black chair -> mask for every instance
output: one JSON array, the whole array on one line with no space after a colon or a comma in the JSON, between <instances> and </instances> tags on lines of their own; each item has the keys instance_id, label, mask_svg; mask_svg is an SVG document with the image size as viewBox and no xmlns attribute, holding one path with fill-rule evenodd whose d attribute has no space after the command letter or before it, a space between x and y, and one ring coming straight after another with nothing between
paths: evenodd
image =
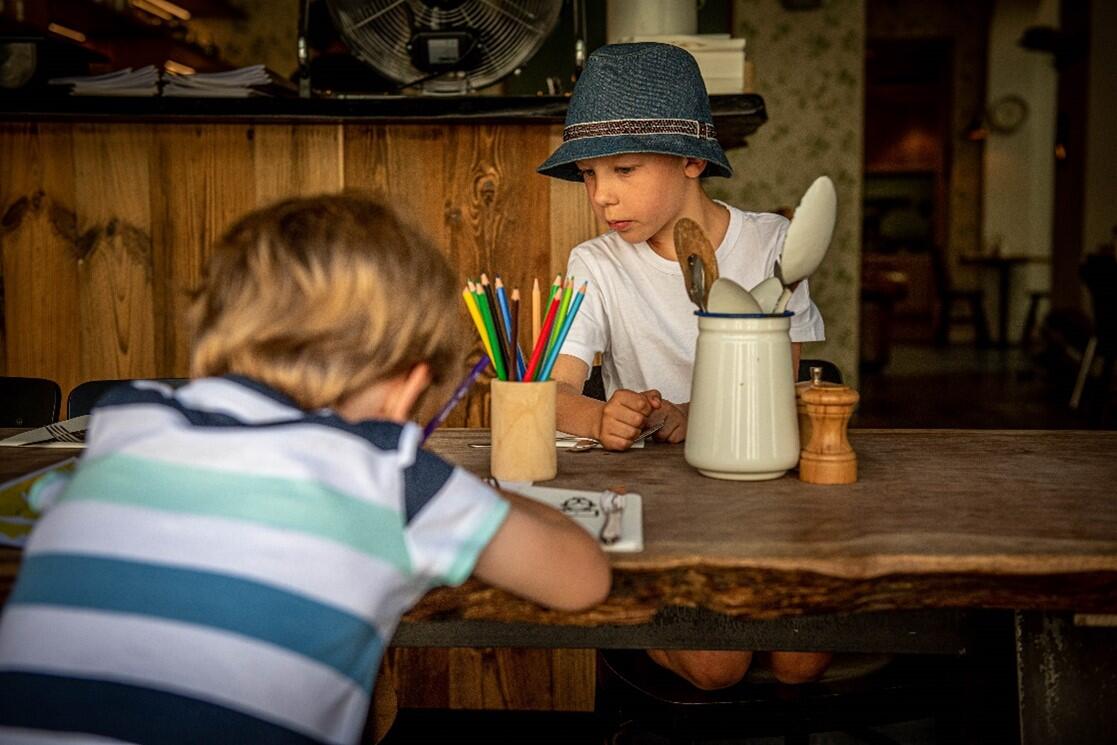
<instances>
[{"instance_id":1,"label":"black chair","mask_svg":"<svg viewBox=\"0 0 1117 745\"><path fill-rule=\"evenodd\" d=\"M118 385L129 382L133 379L105 379L87 381L80 384L70 391L67 400L67 417L72 418L78 416L88 415L97 403L109 390ZM188 382L189 378L160 378L152 380L167 384L173 387L178 387Z\"/></svg>"},{"instance_id":2,"label":"black chair","mask_svg":"<svg viewBox=\"0 0 1117 745\"><path fill-rule=\"evenodd\" d=\"M57 421L61 402L61 388L54 380L24 377L0 377L0 427L40 427Z\"/></svg>"},{"instance_id":3,"label":"black chair","mask_svg":"<svg viewBox=\"0 0 1117 745\"><path fill-rule=\"evenodd\" d=\"M937 345L946 346L949 342L950 331L953 325L960 323L973 325L975 344L980 347L989 347L991 343L988 323L984 308L984 292L980 289L962 289L954 286L947 260L940 247L932 247L930 251L932 273L936 291L938 304L934 319L934 337ZM969 309L968 313L960 316L955 313L955 308L965 304Z\"/></svg>"},{"instance_id":4,"label":"black chair","mask_svg":"<svg viewBox=\"0 0 1117 745\"><path fill-rule=\"evenodd\" d=\"M1098 395L1093 411L1099 420L1104 410L1112 383L1114 362L1117 357L1117 269L1117 257L1107 254L1094 254L1087 257L1079 271L1090 296L1093 315L1092 333L1087 341L1070 401L1071 408L1077 409L1080 405L1086 384L1092 375L1094 364L1099 358L1102 362L1101 376L1098 380Z\"/></svg>"}]
</instances>

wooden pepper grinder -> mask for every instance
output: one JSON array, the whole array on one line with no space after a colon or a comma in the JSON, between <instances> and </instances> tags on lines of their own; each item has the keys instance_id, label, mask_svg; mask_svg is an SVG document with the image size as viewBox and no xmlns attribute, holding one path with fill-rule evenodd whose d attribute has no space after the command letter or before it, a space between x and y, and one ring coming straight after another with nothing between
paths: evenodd
<instances>
[{"instance_id":1,"label":"wooden pepper grinder","mask_svg":"<svg viewBox=\"0 0 1117 745\"><path fill-rule=\"evenodd\" d=\"M801 449L799 465L799 479L805 482L817 484L847 484L857 481L857 458L848 440L847 433L849 420L859 399L859 394L848 386L821 381L822 367L811 367L811 381L797 384L796 391Z\"/></svg>"}]
</instances>

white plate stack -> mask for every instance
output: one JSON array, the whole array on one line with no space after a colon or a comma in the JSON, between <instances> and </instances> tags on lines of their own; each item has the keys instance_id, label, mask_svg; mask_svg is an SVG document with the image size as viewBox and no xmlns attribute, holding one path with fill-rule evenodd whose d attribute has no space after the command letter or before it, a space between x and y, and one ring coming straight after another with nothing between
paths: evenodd
<instances>
[{"instance_id":1,"label":"white plate stack","mask_svg":"<svg viewBox=\"0 0 1117 745\"><path fill-rule=\"evenodd\" d=\"M732 38L727 34L698 34L686 35L642 35L623 38L622 42L658 42L676 45L690 52L697 61L709 94L740 94L746 91L745 50L746 41L742 38Z\"/></svg>"}]
</instances>

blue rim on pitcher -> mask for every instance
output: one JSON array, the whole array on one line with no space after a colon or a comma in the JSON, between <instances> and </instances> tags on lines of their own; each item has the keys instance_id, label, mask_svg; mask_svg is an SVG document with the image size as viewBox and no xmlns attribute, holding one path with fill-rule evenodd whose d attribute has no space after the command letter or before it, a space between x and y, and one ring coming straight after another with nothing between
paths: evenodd
<instances>
[{"instance_id":1,"label":"blue rim on pitcher","mask_svg":"<svg viewBox=\"0 0 1117 745\"><path fill-rule=\"evenodd\" d=\"M724 313L696 310L693 314L699 317L716 318L753 318L757 319L764 318L784 318L796 315L793 311L786 310L782 313L777 314L753 313Z\"/></svg>"}]
</instances>

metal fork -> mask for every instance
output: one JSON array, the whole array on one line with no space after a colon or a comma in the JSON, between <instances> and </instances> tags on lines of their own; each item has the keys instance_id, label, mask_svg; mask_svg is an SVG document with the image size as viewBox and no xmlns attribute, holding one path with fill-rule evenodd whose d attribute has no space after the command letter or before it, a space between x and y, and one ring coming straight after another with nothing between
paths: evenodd
<instances>
[{"instance_id":1,"label":"metal fork","mask_svg":"<svg viewBox=\"0 0 1117 745\"><path fill-rule=\"evenodd\" d=\"M597 439L588 438L578 438L574 445L568 449L573 452L584 452L592 449L602 444ZM665 420L658 423L641 432L633 441L634 444L644 441L660 430L664 426Z\"/></svg>"}]
</instances>

